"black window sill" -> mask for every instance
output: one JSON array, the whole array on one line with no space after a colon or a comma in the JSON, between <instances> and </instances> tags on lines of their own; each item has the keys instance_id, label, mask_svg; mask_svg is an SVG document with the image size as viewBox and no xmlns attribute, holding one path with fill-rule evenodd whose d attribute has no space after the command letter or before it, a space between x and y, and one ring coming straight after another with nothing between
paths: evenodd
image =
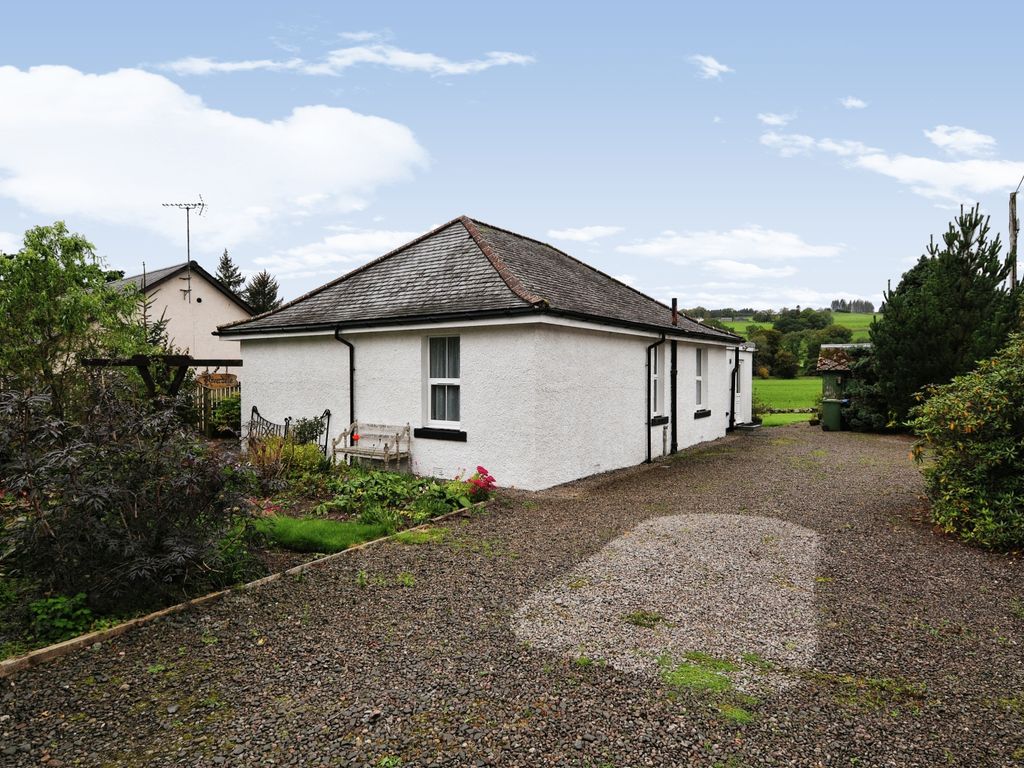
<instances>
[{"instance_id":1,"label":"black window sill","mask_svg":"<svg viewBox=\"0 0 1024 768\"><path fill-rule=\"evenodd\" d=\"M422 428L414 428L413 432L413 436L417 438L465 442L467 441L467 432L459 430L427 427Z\"/></svg>"},{"instance_id":2,"label":"black window sill","mask_svg":"<svg viewBox=\"0 0 1024 768\"><path fill-rule=\"evenodd\" d=\"M706 418L711 416L711 411L708 409L703 409L695 411L694 415L694 419Z\"/></svg>"},{"instance_id":3,"label":"black window sill","mask_svg":"<svg viewBox=\"0 0 1024 768\"><path fill-rule=\"evenodd\" d=\"M650 425L651 427L664 425L669 423L669 417L666 415L658 415L660 416L655 416L650 419Z\"/></svg>"}]
</instances>

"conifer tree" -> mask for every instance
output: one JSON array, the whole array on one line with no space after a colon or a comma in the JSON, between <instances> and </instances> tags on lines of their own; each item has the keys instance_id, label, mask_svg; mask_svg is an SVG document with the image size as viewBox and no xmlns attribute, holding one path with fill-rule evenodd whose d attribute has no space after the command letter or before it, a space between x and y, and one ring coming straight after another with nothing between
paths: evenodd
<instances>
[{"instance_id":1,"label":"conifer tree","mask_svg":"<svg viewBox=\"0 0 1024 768\"><path fill-rule=\"evenodd\" d=\"M277 308L283 303L278 297L279 286L276 279L266 270L262 271L250 277L249 281L243 293L243 297L257 315Z\"/></svg>"},{"instance_id":2,"label":"conifer tree","mask_svg":"<svg viewBox=\"0 0 1024 768\"><path fill-rule=\"evenodd\" d=\"M896 288L885 292L884 314L872 323L870 330L879 390L893 417L902 423L915 402L915 394L926 384L943 384L972 369L977 361L993 356L1004 344L1009 334L1017 328L1020 289L1011 291L1006 282L1010 272L1010 260L1000 258L1001 243L998 236L989 240L989 220L976 207L960 214L943 235L941 246L932 239L918 263L905 273Z\"/></svg>"},{"instance_id":3,"label":"conifer tree","mask_svg":"<svg viewBox=\"0 0 1024 768\"><path fill-rule=\"evenodd\" d=\"M245 279L240 270L231 258L227 249L225 248L219 262L218 268L216 274L217 279L237 295L243 290L245 283Z\"/></svg>"}]
</instances>

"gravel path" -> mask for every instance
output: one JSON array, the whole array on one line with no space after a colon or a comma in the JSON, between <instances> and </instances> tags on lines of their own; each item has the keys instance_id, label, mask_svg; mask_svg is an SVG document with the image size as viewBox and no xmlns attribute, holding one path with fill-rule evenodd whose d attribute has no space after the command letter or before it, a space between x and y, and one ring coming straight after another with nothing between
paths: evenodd
<instances>
[{"instance_id":1,"label":"gravel path","mask_svg":"<svg viewBox=\"0 0 1024 768\"><path fill-rule=\"evenodd\" d=\"M516 614L514 628L520 638L577 661L596 659L622 670L659 678L669 662L682 663L688 653L706 653L737 668L724 670L742 692L759 694L797 684L799 676L775 673L776 666L795 671L807 668L817 649L817 617L814 604L819 540L813 531L775 518L738 515L705 514L666 516L647 521L610 542L601 551L532 596Z\"/></svg>"},{"instance_id":2,"label":"gravel path","mask_svg":"<svg viewBox=\"0 0 1024 768\"><path fill-rule=\"evenodd\" d=\"M443 541L412 546L391 543L361 551L324 567L141 629L103 645L0 681L0 765L277 765L726 766L1024 766L1024 568L1019 559L976 552L935 534L925 522L921 483L904 439L828 433L797 425L732 437L661 464L608 475L538 494L515 494L485 513L450 523ZM762 638L783 639L776 672L788 681L741 700L752 719L743 725L724 715L723 695L666 683L654 670L576 663L567 647L548 650L515 634L538 597L596 568L622 541L667 526L689 543L703 524L743 573L767 576L731 549L746 517L755 556L764 536L795 537L787 573L801 597L784 600L778 588L763 592L781 613L745 600L736 616L767 619ZM746 619L722 623L721 633L694 630L723 605L691 596L689 618L672 615L685 634L676 644L736 658L758 639ZM631 594L656 600L648 610L670 612L687 580L665 586L650 563L633 562L651 587ZM724 569L723 582L745 595L739 571ZM629 576L619 580L615 601L631 590ZM570 603L570 618L591 609L583 601ZM760 644L766 657L777 642Z\"/></svg>"}]
</instances>

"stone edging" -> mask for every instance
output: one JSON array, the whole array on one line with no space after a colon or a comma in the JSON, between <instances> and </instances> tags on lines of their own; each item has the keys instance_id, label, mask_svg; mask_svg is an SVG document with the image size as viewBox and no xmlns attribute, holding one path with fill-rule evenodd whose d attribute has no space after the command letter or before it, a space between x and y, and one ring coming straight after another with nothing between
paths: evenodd
<instances>
[{"instance_id":1,"label":"stone edging","mask_svg":"<svg viewBox=\"0 0 1024 768\"><path fill-rule=\"evenodd\" d=\"M253 589L291 575L296 575L340 558L348 553L390 540L399 534L429 527L440 521L463 515L486 506L490 502L482 501L465 508L454 510L413 528L404 529L393 534L358 544L336 553L330 554L266 576L256 580L211 593L129 620L110 628L94 631L62 642L32 651L22 656L0 661L0 680L14 673L69 654L85 647L110 640L137 627L177 613L215 601L233 592Z\"/></svg>"}]
</instances>

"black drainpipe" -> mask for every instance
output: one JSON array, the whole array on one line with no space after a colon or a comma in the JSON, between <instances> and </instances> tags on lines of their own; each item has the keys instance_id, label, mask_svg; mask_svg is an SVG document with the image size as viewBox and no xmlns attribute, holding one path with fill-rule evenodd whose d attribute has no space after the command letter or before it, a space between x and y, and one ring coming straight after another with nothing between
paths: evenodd
<instances>
[{"instance_id":1,"label":"black drainpipe","mask_svg":"<svg viewBox=\"0 0 1024 768\"><path fill-rule=\"evenodd\" d=\"M647 346L646 351L646 405L645 422L647 449L645 464L652 462L652 451L650 431L651 427L651 362L651 353L654 348L664 343L666 339L664 333L659 340Z\"/></svg>"},{"instance_id":2,"label":"black drainpipe","mask_svg":"<svg viewBox=\"0 0 1024 768\"><path fill-rule=\"evenodd\" d=\"M350 412L348 426L355 422L355 401L354 378L355 369L354 360L355 352L353 344L349 341L341 337L341 327L335 329L334 334L334 338L348 347L349 351L349 381L350 403L349 414ZM349 437L349 445L353 445L351 435Z\"/></svg>"},{"instance_id":3,"label":"black drainpipe","mask_svg":"<svg viewBox=\"0 0 1024 768\"><path fill-rule=\"evenodd\" d=\"M736 391L736 385L738 376L739 364L739 348L738 346L733 349L734 355L733 369L732 370L730 392L730 401L729 422L728 431L732 431L735 427Z\"/></svg>"},{"instance_id":4,"label":"black drainpipe","mask_svg":"<svg viewBox=\"0 0 1024 768\"><path fill-rule=\"evenodd\" d=\"M678 421L677 406L677 341L673 339L670 345L670 407L671 431L670 454L678 452L678 438L677 425ZM678 325L678 309L677 298L672 298L672 326Z\"/></svg>"}]
</instances>

